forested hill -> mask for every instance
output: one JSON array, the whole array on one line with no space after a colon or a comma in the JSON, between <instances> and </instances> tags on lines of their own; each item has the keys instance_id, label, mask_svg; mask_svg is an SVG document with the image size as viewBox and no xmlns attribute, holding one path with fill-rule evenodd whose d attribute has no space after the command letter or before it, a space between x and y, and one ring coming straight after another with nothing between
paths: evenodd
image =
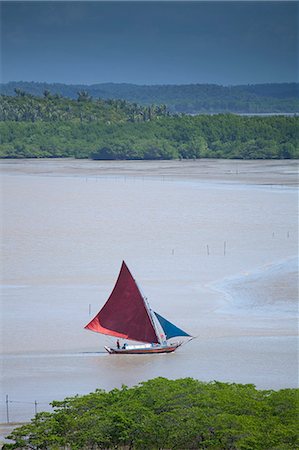
<instances>
[{"instance_id":1,"label":"forested hill","mask_svg":"<svg viewBox=\"0 0 299 450\"><path fill-rule=\"evenodd\" d=\"M48 91L53 95L58 94L64 97L76 99L79 91L86 91L87 94L95 99L121 99L142 105L165 104L170 112L194 114L199 113L219 113L223 112L244 113L293 113L299 111L299 83L283 83L229 86L210 84L168 85L143 85L107 83L88 85L72 85L56 83L52 84L20 81L0 84L0 92L5 95L15 95L15 90L21 90L36 96L43 96L44 91Z\"/></svg>"},{"instance_id":2,"label":"forested hill","mask_svg":"<svg viewBox=\"0 0 299 450\"><path fill-rule=\"evenodd\" d=\"M0 96L0 158L68 157L102 159L166 159L189 158L225 158L258 159L298 158L298 132L299 118L286 116L251 117L228 114L204 115L169 115L165 105L140 106L136 103L131 104L123 100L94 100L84 91L80 91L77 100L61 97L57 94L53 95L46 90L43 97L36 97L18 89L15 96Z\"/></svg>"}]
</instances>

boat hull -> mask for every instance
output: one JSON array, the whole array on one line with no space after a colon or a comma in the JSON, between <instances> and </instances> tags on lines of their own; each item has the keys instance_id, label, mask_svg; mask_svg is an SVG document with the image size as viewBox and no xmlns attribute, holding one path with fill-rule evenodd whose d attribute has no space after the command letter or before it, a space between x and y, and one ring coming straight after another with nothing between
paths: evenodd
<instances>
[{"instance_id":1,"label":"boat hull","mask_svg":"<svg viewBox=\"0 0 299 450\"><path fill-rule=\"evenodd\" d=\"M112 348L105 346L106 351L110 354L120 354L124 355L129 354L148 354L167 353L171 353L175 351L181 344L174 344L176 345L166 346L156 346L148 348L136 348L122 349Z\"/></svg>"}]
</instances>

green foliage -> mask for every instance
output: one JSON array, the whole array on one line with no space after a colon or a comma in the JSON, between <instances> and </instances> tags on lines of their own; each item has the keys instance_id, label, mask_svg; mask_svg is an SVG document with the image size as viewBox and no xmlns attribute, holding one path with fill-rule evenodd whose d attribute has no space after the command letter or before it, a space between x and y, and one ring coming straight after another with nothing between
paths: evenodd
<instances>
[{"instance_id":1,"label":"green foliage","mask_svg":"<svg viewBox=\"0 0 299 450\"><path fill-rule=\"evenodd\" d=\"M13 95L19 92L27 92L33 95L42 96L45 90L65 97L76 99L79 93L85 92L88 97L108 99L121 99L142 105L165 104L172 113L189 113L193 114L204 113L221 113L225 112L244 113L273 113L298 112L299 107L298 90L298 83L279 83L232 86L225 86L210 84L166 85L155 85L149 86L143 85L106 83L90 85L70 85L54 83L50 84L31 82L11 82L0 85L0 92L6 95Z\"/></svg>"},{"instance_id":2,"label":"green foliage","mask_svg":"<svg viewBox=\"0 0 299 450\"><path fill-rule=\"evenodd\" d=\"M227 114L188 116L169 116L164 105L144 107L121 100L94 100L84 91L78 91L78 100L71 100L54 96L45 90L43 98L20 94L14 97L2 97L0 112L0 131L1 135L0 150L0 158L21 158L66 157L120 160L133 159L218 158L260 159L286 159L299 157L298 140L298 117L281 116L261 117L247 117Z\"/></svg>"},{"instance_id":3,"label":"green foliage","mask_svg":"<svg viewBox=\"0 0 299 450\"><path fill-rule=\"evenodd\" d=\"M86 90L79 91L77 101L62 97L58 95L52 95L48 89L44 90L42 99L15 88L16 96L0 96L0 121L33 122L65 122L88 123L93 122L110 124L111 123L119 123L129 121L136 122L150 120L167 114L165 105L144 107L121 100L103 100L101 99L93 100Z\"/></svg>"},{"instance_id":4,"label":"green foliage","mask_svg":"<svg viewBox=\"0 0 299 450\"><path fill-rule=\"evenodd\" d=\"M205 383L190 378L174 380L156 378L129 389L125 386L108 392L98 390L91 394L80 397L67 398L61 402L53 402L54 413L38 413L30 424L15 429L9 437L16 444L6 444L2 449L75 449L101 449L124 448L133 450L164 449L263 450L294 450L299 448L296 422L298 411L298 389L287 389L279 391L259 391L252 385L244 385L215 382Z\"/></svg>"}]
</instances>

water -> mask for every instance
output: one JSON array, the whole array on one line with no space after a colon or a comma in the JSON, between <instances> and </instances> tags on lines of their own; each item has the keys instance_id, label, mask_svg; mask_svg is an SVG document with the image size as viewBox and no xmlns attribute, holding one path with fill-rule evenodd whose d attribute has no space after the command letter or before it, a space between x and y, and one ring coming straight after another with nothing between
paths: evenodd
<instances>
[{"instance_id":1,"label":"water","mask_svg":"<svg viewBox=\"0 0 299 450\"><path fill-rule=\"evenodd\" d=\"M72 395L87 393L97 388L110 389L125 384L129 386L157 376L173 378L189 376L207 381L216 380L256 384L260 388L294 387L297 383L296 310L297 285L295 257L297 253L297 203L295 166L293 161L252 162L218 161L186 162L104 162L54 160L48 161L11 161L2 163L2 247L1 362L2 368L1 421L6 421L5 396L9 395L10 421L27 420L36 410L47 410L50 401ZM86 331L83 327L105 302L113 287L123 258L154 309L197 338L171 355L112 356L103 352L103 346L114 342L110 338Z\"/></svg>"}]
</instances>

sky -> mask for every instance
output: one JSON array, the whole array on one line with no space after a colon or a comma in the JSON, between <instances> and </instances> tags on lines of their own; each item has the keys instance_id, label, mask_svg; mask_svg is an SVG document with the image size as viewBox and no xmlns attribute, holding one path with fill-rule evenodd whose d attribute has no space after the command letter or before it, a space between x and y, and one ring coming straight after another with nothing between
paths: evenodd
<instances>
[{"instance_id":1,"label":"sky","mask_svg":"<svg viewBox=\"0 0 299 450\"><path fill-rule=\"evenodd\" d=\"M235 1L231 2L221 1L181 1L105 1L51 1L25 1L21 2L5 1L1 3L1 82L20 81L58 82L72 84L89 84L109 82L143 84L174 84L209 83L227 85L298 81L298 2L278 1Z\"/></svg>"}]
</instances>

